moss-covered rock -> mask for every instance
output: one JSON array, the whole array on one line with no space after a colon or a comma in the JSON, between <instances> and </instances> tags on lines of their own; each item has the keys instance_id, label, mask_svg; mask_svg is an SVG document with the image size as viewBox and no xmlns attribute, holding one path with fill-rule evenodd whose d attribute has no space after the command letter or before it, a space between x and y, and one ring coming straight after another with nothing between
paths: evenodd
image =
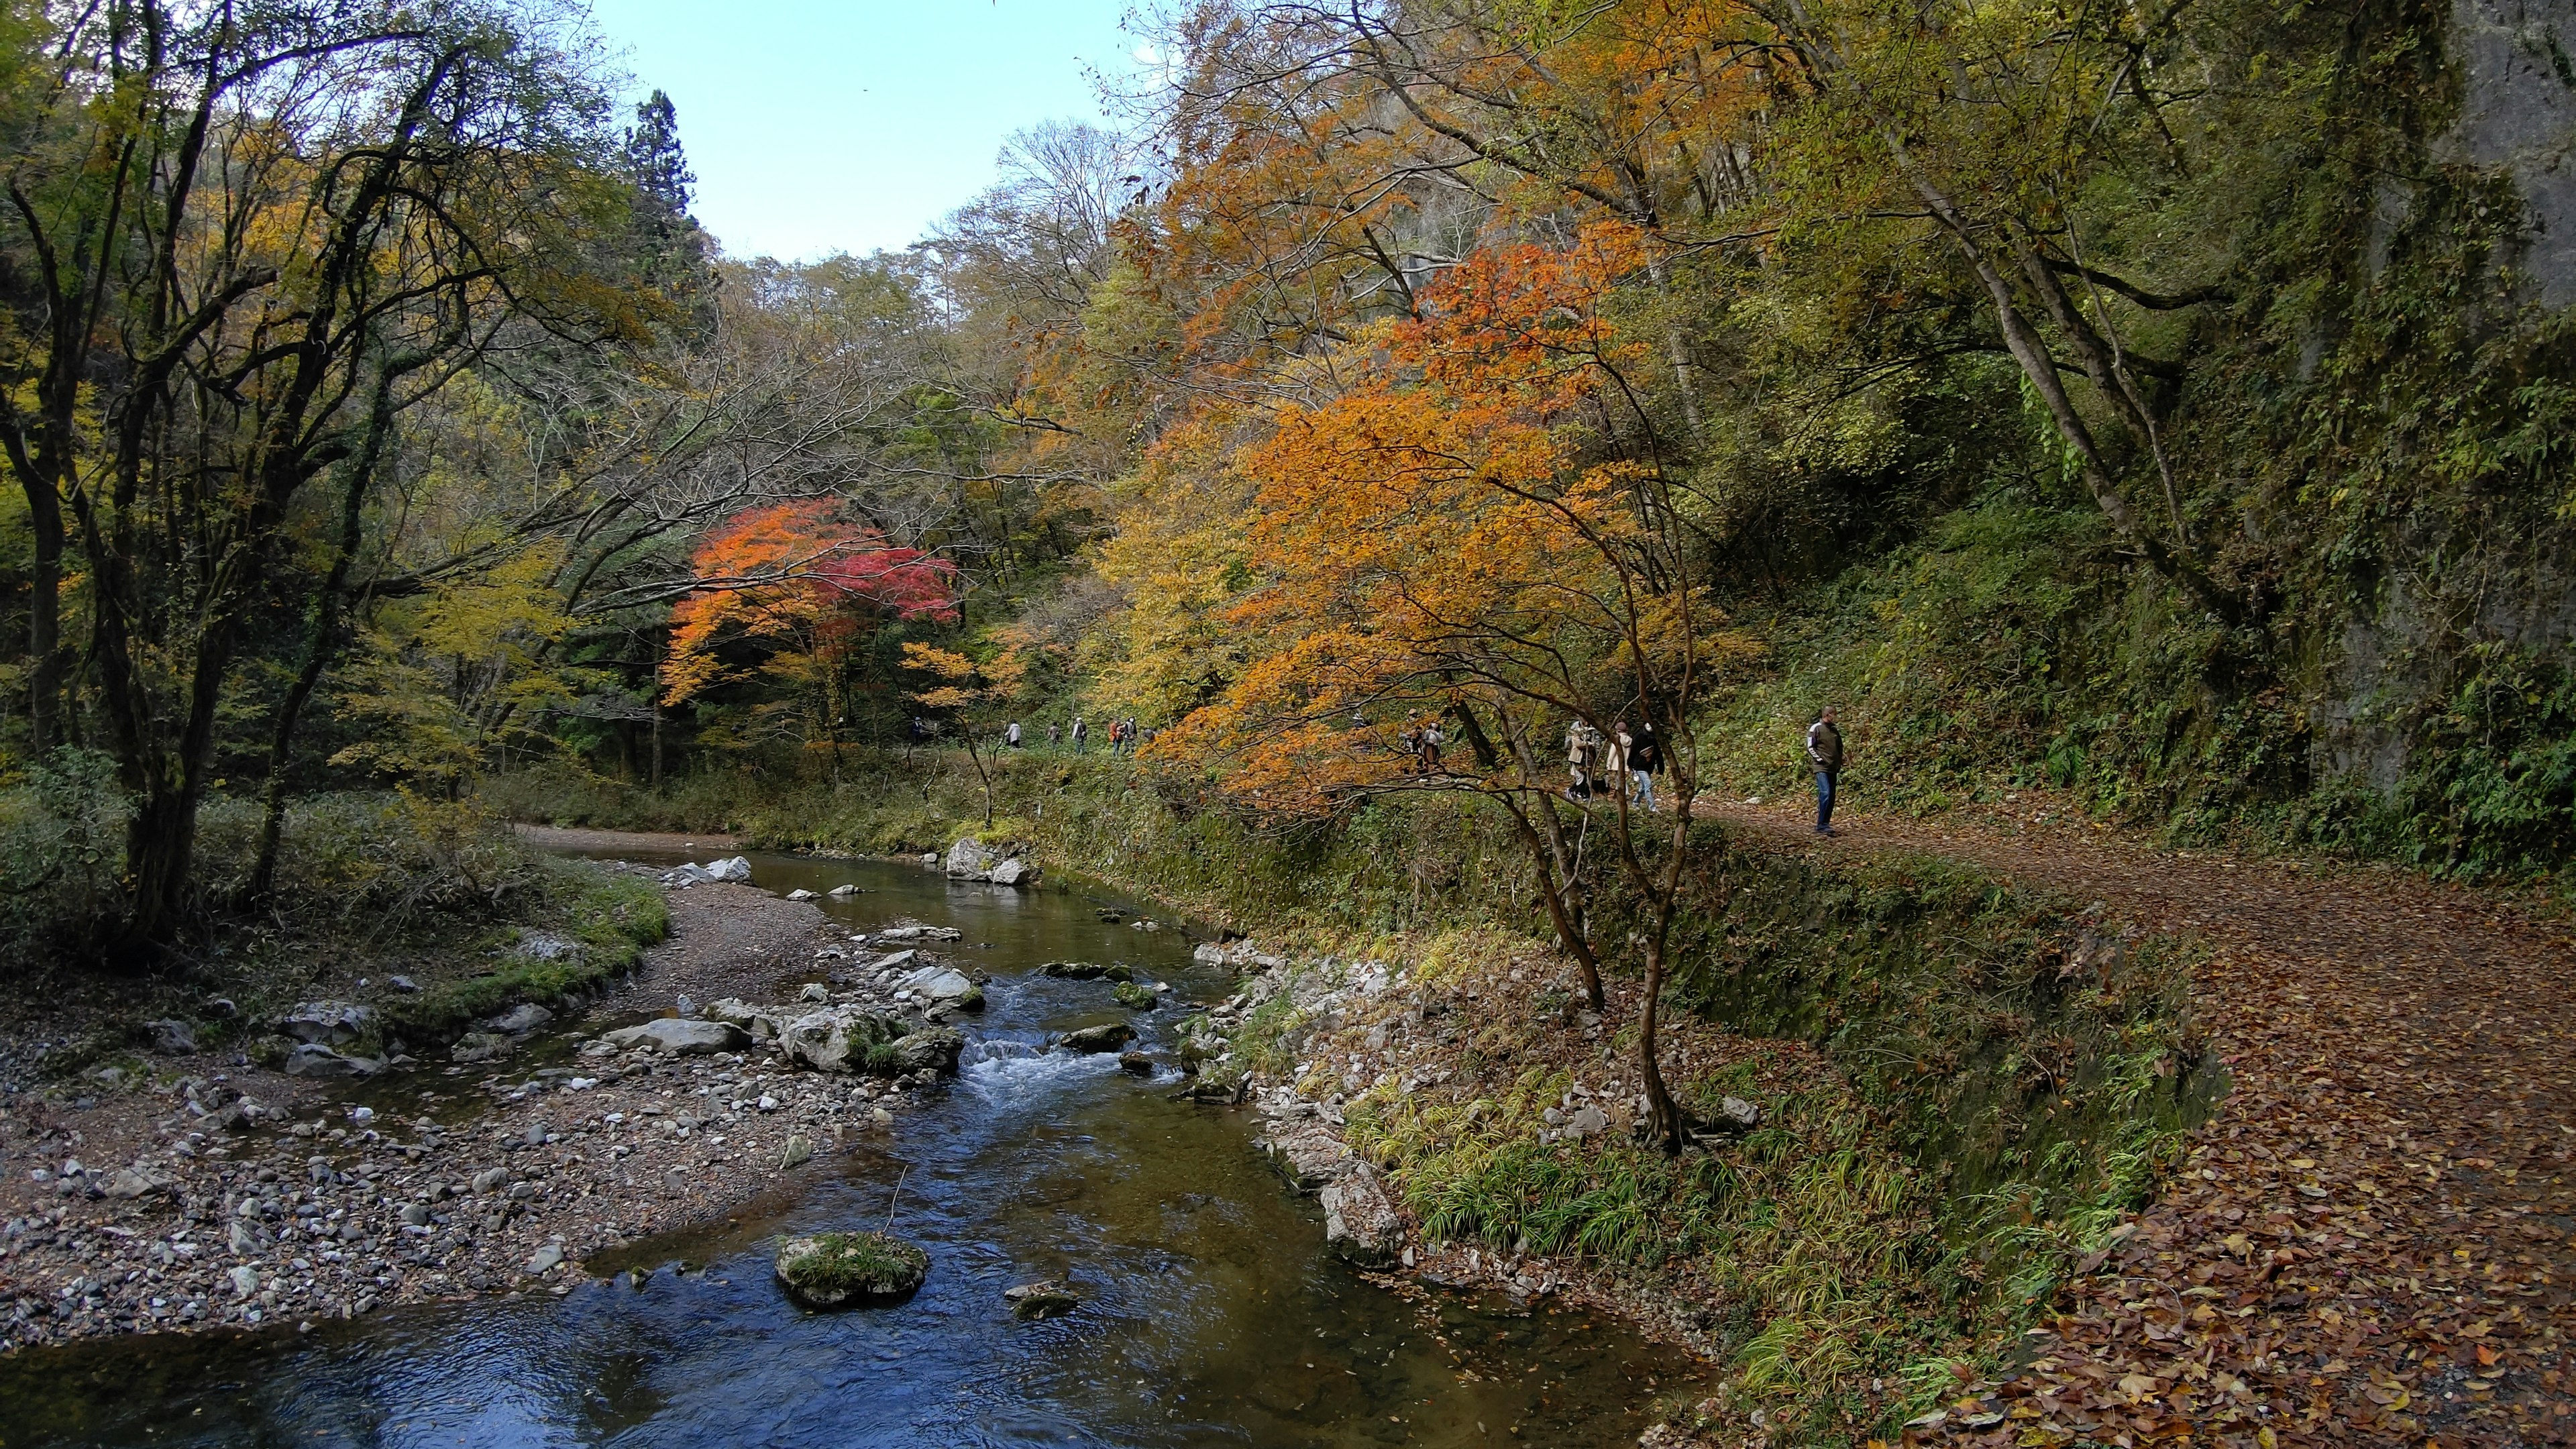
<instances>
[{"instance_id":1,"label":"moss-covered rock","mask_svg":"<svg viewBox=\"0 0 2576 1449\"><path fill-rule=\"evenodd\" d=\"M921 1248L878 1232L832 1232L786 1238L778 1244L773 1273L790 1298L808 1309L830 1309L899 1300L915 1292L926 1278L929 1257Z\"/></svg>"}]
</instances>

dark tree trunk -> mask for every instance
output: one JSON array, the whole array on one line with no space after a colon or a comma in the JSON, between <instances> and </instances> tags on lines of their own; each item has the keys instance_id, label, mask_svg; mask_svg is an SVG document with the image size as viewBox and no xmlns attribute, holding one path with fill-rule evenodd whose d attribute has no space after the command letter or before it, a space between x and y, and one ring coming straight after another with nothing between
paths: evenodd
<instances>
[{"instance_id":1,"label":"dark tree trunk","mask_svg":"<svg viewBox=\"0 0 2576 1449\"><path fill-rule=\"evenodd\" d=\"M31 480L24 489L29 506L34 549L31 582L29 637L30 683L28 704L31 754L39 758L60 741L61 655L60 595L65 534L58 497L50 486L39 486Z\"/></svg>"}]
</instances>

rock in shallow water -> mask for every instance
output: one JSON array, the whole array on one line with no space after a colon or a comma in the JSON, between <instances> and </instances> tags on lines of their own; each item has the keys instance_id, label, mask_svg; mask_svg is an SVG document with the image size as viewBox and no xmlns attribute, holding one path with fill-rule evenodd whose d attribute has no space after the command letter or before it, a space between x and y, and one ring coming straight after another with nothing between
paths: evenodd
<instances>
[{"instance_id":1,"label":"rock in shallow water","mask_svg":"<svg viewBox=\"0 0 2576 1449\"><path fill-rule=\"evenodd\" d=\"M514 1045L510 1038L489 1031L475 1031L467 1033L454 1044L450 1052L451 1060L461 1063L472 1063L490 1060L509 1054Z\"/></svg>"},{"instance_id":2,"label":"rock in shallow water","mask_svg":"<svg viewBox=\"0 0 2576 1449\"><path fill-rule=\"evenodd\" d=\"M876 1232L851 1232L789 1237L778 1245L774 1274L791 1299L810 1309L828 1309L901 1299L918 1289L926 1277L928 1257L921 1248Z\"/></svg>"},{"instance_id":3,"label":"rock in shallow water","mask_svg":"<svg viewBox=\"0 0 2576 1449\"><path fill-rule=\"evenodd\" d=\"M1037 1320L1069 1313L1079 1306L1080 1300L1063 1278L1022 1285L1006 1290L1003 1298L1012 1305L1015 1318L1024 1321Z\"/></svg>"},{"instance_id":4,"label":"rock in shallow water","mask_svg":"<svg viewBox=\"0 0 2576 1449\"><path fill-rule=\"evenodd\" d=\"M322 1078L347 1078L373 1075L382 1069L382 1062L372 1059L346 1056L319 1043L308 1043L295 1047L286 1057L283 1068L286 1075Z\"/></svg>"},{"instance_id":5,"label":"rock in shallow water","mask_svg":"<svg viewBox=\"0 0 2576 1449\"><path fill-rule=\"evenodd\" d=\"M554 1012L534 1003L522 1003L491 1019L486 1024L491 1031L513 1035L527 1033L554 1020Z\"/></svg>"},{"instance_id":6,"label":"rock in shallow water","mask_svg":"<svg viewBox=\"0 0 2576 1449\"><path fill-rule=\"evenodd\" d=\"M1118 1051L1134 1038L1135 1033L1132 1028L1123 1023L1113 1023L1068 1032L1059 1043L1070 1050L1096 1053Z\"/></svg>"}]
</instances>

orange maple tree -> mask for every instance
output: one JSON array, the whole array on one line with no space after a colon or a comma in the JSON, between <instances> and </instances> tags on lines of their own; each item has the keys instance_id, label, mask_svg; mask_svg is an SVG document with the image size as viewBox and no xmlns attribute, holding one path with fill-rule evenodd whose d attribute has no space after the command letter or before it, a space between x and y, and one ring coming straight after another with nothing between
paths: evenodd
<instances>
[{"instance_id":1,"label":"orange maple tree","mask_svg":"<svg viewBox=\"0 0 2576 1449\"><path fill-rule=\"evenodd\" d=\"M1646 349L1609 319L1604 303L1654 244L1633 228L1604 224L1561 251L1527 245L1491 248L1469 259L1429 294L1424 317L1383 327L1365 339L1358 379L1329 400L1287 407L1234 464L1258 484L1247 535L1262 581L1227 613L1252 657L1222 695L1157 740L1154 756L1214 768L1227 791L1270 813L1326 813L1370 792L1436 790L1474 793L1503 805L1537 866L1550 918L1597 1005L1602 993L1549 756L1562 721L1580 721L1607 735L1619 716L1653 723L1668 752L1674 812L1658 823L1631 808L1625 788L1606 792L1609 851L1644 909L1640 1063L1654 1133L1676 1144L1684 1128L1655 1061L1655 1020L1696 778L1688 718L1695 690L1724 634L1685 580L1679 528L1651 457L1630 456L1602 421ZM1433 719L1449 721L1468 750L1432 763L1418 732Z\"/></svg>"},{"instance_id":2,"label":"orange maple tree","mask_svg":"<svg viewBox=\"0 0 2576 1449\"><path fill-rule=\"evenodd\" d=\"M741 512L705 536L692 556L693 590L675 606L661 680L662 703L675 706L703 693L728 676L718 648L727 641L749 641L762 648L765 668L787 673L819 693L820 719L838 717L837 687L847 664L869 629L885 618L950 622L957 618L958 573L953 563L912 548L891 546L878 529L841 520L834 500L818 499L766 505Z\"/></svg>"}]
</instances>

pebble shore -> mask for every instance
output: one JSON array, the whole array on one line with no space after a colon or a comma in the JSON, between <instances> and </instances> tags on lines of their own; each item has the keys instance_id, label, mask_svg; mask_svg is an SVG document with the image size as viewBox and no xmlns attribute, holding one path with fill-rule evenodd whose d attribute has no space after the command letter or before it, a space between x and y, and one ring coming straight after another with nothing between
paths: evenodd
<instances>
[{"instance_id":1,"label":"pebble shore","mask_svg":"<svg viewBox=\"0 0 2576 1449\"><path fill-rule=\"evenodd\" d=\"M180 1078L71 1107L29 1092L0 1106L0 1351L114 1334L314 1324L395 1304L503 1292L569 1292L587 1256L702 1222L896 1122L922 1079L887 1081L790 1069L764 1042L742 1053L676 1057L615 1049L595 1036L610 1024L669 1009L678 998L794 999L802 982L837 1004L906 1011L866 970L873 956L813 907L743 886L705 885L670 893L673 933L629 982L585 1012L571 1030L588 1038L567 1061L536 1069L513 1057L464 1067L433 1065L341 1092L232 1061L218 1067L201 1055L157 1064Z\"/></svg>"}]
</instances>

